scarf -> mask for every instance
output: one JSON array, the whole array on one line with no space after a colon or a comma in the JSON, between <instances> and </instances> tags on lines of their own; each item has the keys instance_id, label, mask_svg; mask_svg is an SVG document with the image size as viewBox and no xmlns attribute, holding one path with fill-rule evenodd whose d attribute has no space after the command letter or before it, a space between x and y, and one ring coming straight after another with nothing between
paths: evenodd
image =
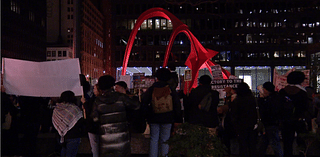
<instances>
[{"instance_id":1,"label":"scarf","mask_svg":"<svg viewBox=\"0 0 320 157\"><path fill-rule=\"evenodd\" d=\"M69 130L74 127L78 120L83 117L82 110L81 112L80 108L73 104L65 103L57 103L57 104L53 112L52 119L53 124L55 128L58 132L61 137L60 139L60 143L63 143L64 141L64 137Z\"/></svg>"}]
</instances>

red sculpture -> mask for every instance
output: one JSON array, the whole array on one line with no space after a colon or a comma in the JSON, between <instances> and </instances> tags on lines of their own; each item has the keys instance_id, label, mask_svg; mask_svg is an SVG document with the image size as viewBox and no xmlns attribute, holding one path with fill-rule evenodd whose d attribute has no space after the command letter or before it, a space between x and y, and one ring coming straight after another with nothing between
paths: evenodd
<instances>
[{"instance_id":1,"label":"red sculpture","mask_svg":"<svg viewBox=\"0 0 320 157\"><path fill-rule=\"evenodd\" d=\"M134 40L137 32L144 20L154 17L161 17L166 19L171 20L173 27L173 32L170 37L169 45L167 45L163 66L166 67L169 57L170 52L175 38L179 33L183 33L189 38L191 47L190 53L185 63L185 65L189 67L192 71L192 79L189 87L184 89L185 94L193 88L197 86L197 79L199 70L206 67L211 72L210 66L217 64L209 60L219 52L204 48L194 35L192 34L187 25L181 22L178 18L168 11L162 8L153 8L146 11L140 15L130 35L125 52L123 64L122 75L125 75L128 62ZM227 79L230 75L229 71L222 69L224 79Z\"/></svg>"}]
</instances>

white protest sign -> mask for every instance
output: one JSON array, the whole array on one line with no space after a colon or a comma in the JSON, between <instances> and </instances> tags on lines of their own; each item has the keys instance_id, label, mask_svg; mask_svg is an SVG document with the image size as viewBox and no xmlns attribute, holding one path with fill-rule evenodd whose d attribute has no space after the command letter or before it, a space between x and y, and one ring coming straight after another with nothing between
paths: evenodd
<instances>
[{"instance_id":1,"label":"white protest sign","mask_svg":"<svg viewBox=\"0 0 320 157\"><path fill-rule=\"evenodd\" d=\"M15 59L3 58L3 71L4 75L3 83L7 94L17 95L22 96L47 97L60 97L61 93L67 90L73 91L77 97L83 94L83 93L79 78L80 70L79 59L72 59L53 61L41 62L37 62L21 60Z\"/></svg>"},{"instance_id":2,"label":"white protest sign","mask_svg":"<svg viewBox=\"0 0 320 157\"><path fill-rule=\"evenodd\" d=\"M191 69L187 69L183 72L185 72L184 75L184 81L191 81L192 79L192 73Z\"/></svg>"},{"instance_id":3,"label":"white protest sign","mask_svg":"<svg viewBox=\"0 0 320 157\"><path fill-rule=\"evenodd\" d=\"M212 73L213 79L223 79L222 70L220 65L213 65L215 66L211 66Z\"/></svg>"},{"instance_id":4,"label":"white protest sign","mask_svg":"<svg viewBox=\"0 0 320 157\"><path fill-rule=\"evenodd\" d=\"M132 84L132 77L129 75L120 75L120 80L118 81L124 81L127 85L128 89L131 89L133 85Z\"/></svg>"},{"instance_id":5,"label":"white protest sign","mask_svg":"<svg viewBox=\"0 0 320 157\"><path fill-rule=\"evenodd\" d=\"M237 88L238 88L238 84L245 82L242 80L244 79L215 79L217 80L212 80L211 88L214 90L217 90L219 93L219 98L223 98L226 95L224 90L226 87Z\"/></svg>"}]
</instances>

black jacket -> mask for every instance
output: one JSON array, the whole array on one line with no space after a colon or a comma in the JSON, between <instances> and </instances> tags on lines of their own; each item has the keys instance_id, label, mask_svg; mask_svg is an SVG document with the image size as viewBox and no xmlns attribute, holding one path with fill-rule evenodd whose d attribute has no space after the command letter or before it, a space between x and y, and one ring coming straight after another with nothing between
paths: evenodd
<instances>
[{"instance_id":1,"label":"black jacket","mask_svg":"<svg viewBox=\"0 0 320 157\"><path fill-rule=\"evenodd\" d=\"M108 90L102 93L102 95L97 97L94 103L92 115L92 118L100 123L100 128L99 132L100 136L100 157L125 157L130 156L131 152L127 122L126 111L127 108L134 109L139 109L140 105L138 101L131 99L125 94L114 92L112 88Z\"/></svg>"},{"instance_id":2,"label":"black jacket","mask_svg":"<svg viewBox=\"0 0 320 157\"><path fill-rule=\"evenodd\" d=\"M279 93L282 97L287 96L291 99L293 103L295 108L294 115L294 119L297 120L300 118L308 118L306 114L307 114L308 104L308 99L307 92L294 85L287 85L287 86L279 91Z\"/></svg>"},{"instance_id":3,"label":"black jacket","mask_svg":"<svg viewBox=\"0 0 320 157\"><path fill-rule=\"evenodd\" d=\"M219 121L217 112L217 108L219 101L219 94L216 90L212 90L210 85L201 85L192 90L189 96L189 103L187 109L190 109L189 114L190 112L189 119L189 123L193 124L202 125L206 127L213 128L217 127L219 125ZM208 112L204 110L199 109L198 105L199 105L202 100L210 91L212 95L212 100L210 108Z\"/></svg>"},{"instance_id":4,"label":"black jacket","mask_svg":"<svg viewBox=\"0 0 320 157\"><path fill-rule=\"evenodd\" d=\"M272 92L268 97L264 98L260 98L258 99L260 115L262 121L265 126L278 126L279 124L280 118L281 100L281 99L278 93L276 92Z\"/></svg>"},{"instance_id":5,"label":"black jacket","mask_svg":"<svg viewBox=\"0 0 320 157\"><path fill-rule=\"evenodd\" d=\"M250 129L254 130L254 126L257 122L257 116L256 103L256 99L252 94L240 96L239 97L239 93L237 96L231 104L230 109L232 120L232 122L235 128L236 132L240 133L246 130Z\"/></svg>"},{"instance_id":6,"label":"black jacket","mask_svg":"<svg viewBox=\"0 0 320 157\"><path fill-rule=\"evenodd\" d=\"M176 91L174 90L171 91L171 93L173 104L173 111L164 113L154 113L154 111L152 109L152 105L150 105L150 104L152 100L152 95L154 87L164 87L168 85L166 82L158 81L160 82L156 82L149 88L147 90L143 95L141 101L142 107L143 105L144 110L147 114L147 119L148 123L182 123L181 110L181 103L178 95Z\"/></svg>"}]
</instances>

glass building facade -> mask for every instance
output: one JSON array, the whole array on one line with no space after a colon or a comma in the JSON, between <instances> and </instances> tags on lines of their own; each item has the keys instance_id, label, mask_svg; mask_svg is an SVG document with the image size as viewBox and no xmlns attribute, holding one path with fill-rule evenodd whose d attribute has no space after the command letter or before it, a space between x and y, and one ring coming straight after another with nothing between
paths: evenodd
<instances>
[{"instance_id":1,"label":"glass building facade","mask_svg":"<svg viewBox=\"0 0 320 157\"><path fill-rule=\"evenodd\" d=\"M208 48L220 52L212 60L228 70L231 74L246 80L251 80L250 85L254 91L256 86L267 81L272 81L274 69L282 72L286 71L294 67L298 70L310 69L310 61L311 55L315 52L320 52L319 48L311 50L309 48L320 43L320 16L315 16L320 14L320 2L311 0L302 1L294 0L280 0L276 1L248 0L236 2L221 1L213 3L203 3L199 5L193 5L185 3L180 4L170 3L160 0L155 2L151 1L137 1L133 2L129 1L116 1L112 2L115 15L114 36L114 57L116 67L121 67L126 47L127 41L135 23L140 14L149 9L155 7L161 7L171 12L187 25L191 31L205 48ZM153 73L156 68L162 66L164 59L164 55L169 38L172 32L172 24L170 20L155 17L155 18L146 19L140 27L133 46L128 63L128 67L152 67ZM190 51L190 42L186 35L180 33L175 39L169 62L174 62L177 67L185 67L184 63L188 56ZM199 74L205 73L210 73L200 71Z\"/></svg>"}]
</instances>

